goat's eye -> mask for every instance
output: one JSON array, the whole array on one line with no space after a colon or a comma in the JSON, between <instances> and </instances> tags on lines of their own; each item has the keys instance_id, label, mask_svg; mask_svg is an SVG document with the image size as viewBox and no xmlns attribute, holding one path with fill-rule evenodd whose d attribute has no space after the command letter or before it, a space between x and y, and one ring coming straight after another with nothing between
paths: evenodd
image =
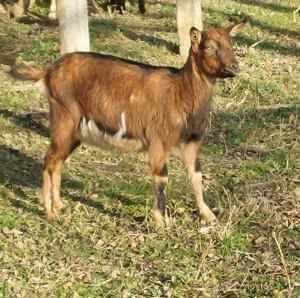
<instances>
[{"instance_id":1,"label":"goat's eye","mask_svg":"<svg viewBox=\"0 0 300 298\"><path fill-rule=\"evenodd\" d=\"M212 55L216 54L217 49L216 48L214 45L208 44L206 45L205 46L205 52L210 55Z\"/></svg>"}]
</instances>

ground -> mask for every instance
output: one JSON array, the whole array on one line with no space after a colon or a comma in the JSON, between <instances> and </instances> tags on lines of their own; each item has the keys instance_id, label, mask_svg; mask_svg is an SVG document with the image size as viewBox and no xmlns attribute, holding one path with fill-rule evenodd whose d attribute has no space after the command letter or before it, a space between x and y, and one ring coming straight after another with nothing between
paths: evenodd
<instances>
[{"instance_id":1,"label":"ground","mask_svg":"<svg viewBox=\"0 0 300 298\"><path fill-rule=\"evenodd\" d=\"M221 209L219 226L207 234L197 214L190 187L180 160L176 157L171 158L169 167L168 208L173 223L164 230L155 228L151 218L153 199L151 177L145 155L111 153L84 146L77 150L67 162L63 172L62 195L67 206L58 222L48 223L38 200L40 192L43 158L49 142L48 120L29 112L47 109L47 101L35 89L32 83L16 81L5 73L5 66L1 67L0 80L0 297L226 297L300 297L300 291L300 118L299 80L300 76L300 14L292 14L300 4L299 0L225 1L204 0L204 27L226 24L231 17L247 16L249 23L235 39L236 49L242 72L238 77L218 83L210 125L201 157L205 186L205 197L210 206ZM104 14L92 17L90 23L92 50L156 65L181 66L176 31L175 6L172 1L157 1L149 5L145 16L140 16L136 7L132 7L123 15L115 15L113 19ZM32 24L9 22L2 18L0 22L0 49L2 58L14 56L20 61L29 61L45 67L59 57L58 27L41 21ZM43 15L47 15L47 8L35 7L36 11Z\"/></svg>"}]
</instances>

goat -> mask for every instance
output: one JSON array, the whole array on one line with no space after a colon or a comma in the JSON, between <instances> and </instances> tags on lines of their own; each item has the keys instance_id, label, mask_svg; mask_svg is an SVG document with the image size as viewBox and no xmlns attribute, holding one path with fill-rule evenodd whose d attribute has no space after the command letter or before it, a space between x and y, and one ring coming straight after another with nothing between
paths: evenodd
<instances>
[{"instance_id":1,"label":"goat","mask_svg":"<svg viewBox=\"0 0 300 298\"><path fill-rule=\"evenodd\" d=\"M10 19L16 18L28 13L28 10L30 6L30 0L0 0L0 12L2 11L7 12L9 20Z\"/></svg>"},{"instance_id":2,"label":"goat","mask_svg":"<svg viewBox=\"0 0 300 298\"><path fill-rule=\"evenodd\" d=\"M179 148L182 154L182 158L192 183L193 191L200 214L208 224L216 224L218 219L203 200L202 176L198 157L207 125L213 92L217 78L234 77L240 70L234 54L231 37L245 22L241 22L220 28L212 28L202 32L194 27L190 29L191 46L187 61L181 69L153 66L95 53L79 52L67 54L46 70L41 70L34 68L15 69L15 75L37 81L48 96L50 111L50 120L51 142L44 161L42 199L48 220L54 220L58 215L58 210L64 206L60 197L61 171L63 163L73 150L83 142L110 149L112 145L125 150L148 151L151 170L154 180L155 200L153 213L155 221L158 225L164 225L167 218L165 188L168 181L167 168L168 157L174 148Z\"/></svg>"}]
</instances>

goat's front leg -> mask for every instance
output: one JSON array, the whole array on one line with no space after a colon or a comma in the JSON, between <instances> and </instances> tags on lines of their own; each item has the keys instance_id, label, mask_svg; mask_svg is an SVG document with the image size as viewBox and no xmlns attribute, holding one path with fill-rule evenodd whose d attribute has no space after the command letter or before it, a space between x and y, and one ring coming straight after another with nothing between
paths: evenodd
<instances>
[{"instance_id":1,"label":"goat's front leg","mask_svg":"<svg viewBox=\"0 0 300 298\"><path fill-rule=\"evenodd\" d=\"M49 13L48 17L51 19L53 19L53 20L57 18L57 11L56 4L56 0L51 0L50 9L49 8Z\"/></svg>"},{"instance_id":2,"label":"goat's front leg","mask_svg":"<svg viewBox=\"0 0 300 298\"><path fill-rule=\"evenodd\" d=\"M200 165L198 155L201 144L200 142L190 142L190 143L182 145L182 157L189 176L191 181L198 209L200 214L208 224L217 224L217 219L214 214L206 204L203 197L202 174L200 170Z\"/></svg>"},{"instance_id":3,"label":"goat's front leg","mask_svg":"<svg viewBox=\"0 0 300 298\"><path fill-rule=\"evenodd\" d=\"M164 226L165 222L165 219L167 219L166 210L166 203L165 188L168 182L168 177L166 161L167 161L167 155L161 143L155 143L150 146L149 150L149 154L150 164L154 182L154 187L156 199L154 203L153 214L155 222L158 226Z\"/></svg>"}]
</instances>

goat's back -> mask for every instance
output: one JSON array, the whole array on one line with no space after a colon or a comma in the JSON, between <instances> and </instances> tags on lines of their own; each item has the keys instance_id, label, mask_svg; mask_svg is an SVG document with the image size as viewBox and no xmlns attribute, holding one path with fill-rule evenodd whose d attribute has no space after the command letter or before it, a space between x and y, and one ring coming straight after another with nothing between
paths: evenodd
<instances>
[{"instance_id":1,"label":"goat's back","mask_svg":"<svg viewBox=\"0 0 300 298\"><path fill-rule=\"evenodd\" d=\"M92 119L100 126L113 133L117 131L122 113L126 114L126 124L129 137L140 138L145 138L147 134L159 134L163 132L168 134L180 125L183 120L176 99L180 86L178 78L178 70L172 68L151 66L109 56L92 53L72 53L65 56L47 70L45 81L52 97L67 107L75 102L78 106L81 116Z\"/></svg>"}]
</instances>

